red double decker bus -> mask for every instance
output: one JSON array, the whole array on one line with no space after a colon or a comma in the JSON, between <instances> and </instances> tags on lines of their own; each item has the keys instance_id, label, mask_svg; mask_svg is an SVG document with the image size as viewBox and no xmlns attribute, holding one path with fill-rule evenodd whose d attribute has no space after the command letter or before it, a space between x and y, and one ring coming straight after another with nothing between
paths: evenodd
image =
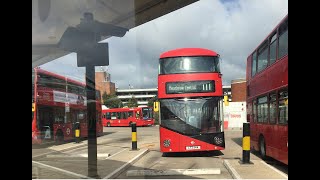
<instances>
[{"instance_id":1,"label":"red double decker bus","mask_svg":"<svg viewBox=\"0 0 320 180\"><path fill-rule=\"evenodd\" d=\"M151 107L136 107L134 108L116 108L106 109L102 110L103 114L103 126L109 126L107 127L114 126L131 126L132 123L136 123L136 126L150 126L154 125L153 110Z\"/></svg>"},{"instance_id":2,"label":"red double decker bus","mask_svg":"<svg viewBox=\"0 0 320 180\"><path fill-rule=\"evenodd\" d=\"M178 152L199 151L222 150L225 148L225 142L223 128L222 107L223 99L222 82L219 61L219 55L215 52L210 50L199 48L183 48L169 51L161 54L159 61L158 92L158 97L160 105L159 111L160 133L160 146L161 152Z\"/></svg>"},{"instance_id":3,"label":"red double decker bus","mask_svg":"<svg viewBox=\"0 0 320 180\"><path fill-rule=\"evenodd\" d=\"M246 75L247 85L247 117L250 124L250 135L251 149L259 151L263 160L268 156L273 158L286 164L288 164L288 14L271 32L253 52L248 56L247 61Z\"/></svg>"},{"instance_id":4,"label":"red double decker bus","mask_svg":"<svg viewBox=\"0 0 320 180\"><path fill-rule=\"evenodd\" d=\"M80 128L80 137L88 137L87 124L87 108L85 84L51 72L38 68L34 68L32 71L32 144L40 144L46 142L61 142L74 139L75 128ZM96 95L97 101L96 100L97 134L99 136L103 135L102 117L101 113L102 109L99 91L96 91Z\"/></svg>"}]
</instances>

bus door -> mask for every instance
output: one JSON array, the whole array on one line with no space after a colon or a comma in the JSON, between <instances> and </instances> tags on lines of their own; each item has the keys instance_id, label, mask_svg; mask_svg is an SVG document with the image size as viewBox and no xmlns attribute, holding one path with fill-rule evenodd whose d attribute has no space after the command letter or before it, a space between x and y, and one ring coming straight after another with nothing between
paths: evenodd
<instances>
[{"instance_id":1,"label":"bus door","mask_svg":"<svg viewBox=\"0 0 320 180\"><path fill-rule=\"evenodd\" d=\"M128 126L129 125L128 116L128 112L121 112L122 121L124 126Z\"/></svg>"},{"instance_id":2,"label":"bus door","mask_svg":"<svg viewBox=\"0 0 320 180\"><path fill-rule=\"evenodd\" d=\"M80 123L80 137L86 137L88 136L87 121L88 123L87 118L87 113L86 115L85 111L81 110L78 113L78 119Z\"/></svg>"},{"instance_id":3,"label":"bus door","mask_svg":"<svg viewBox=\"0 0 320 180\"><path fill-rule=\"evenodd\" d=\"M128 118L127 116L128 120L127 121L128 123L128 125L133 122L136 122L135 115L134 111L133 110L129 110L127 113Z\"/></svg>"},{"instance_id":4,"label":"bus door","mask_svg":"<svg viewBox=\"0 0 320 180\"><path fill-rule=\"evenodd\" d=\"M250 121L250 132L251 136L250 137L251 141L254 141L254 145L252 142L252 145L250 145L255 147L255 150L258 150L259 146L258 148L258 137L259 139L258 133L257 116L257 111L256 100L254 100L253 99L252 104L247 105L252 107L251 111L252 110Z\"/></svg>"},{"instance_id":5,"label":"bus door","mask_svg":"<svg viewBox=\"0 0 320 180\"><path fill-rule=\"evenodd\" d=\"M53 140L53 134L54 130L53 123L54 119L53 112L53 108L49 107L42 106L38 106L37 113L38 120L37 118L38 126L38 128L40 132L40 135L41 139L46 140Z\"/></svg>"},{"instance_id":6,"label":"bus door","mask_svg":"<svg viewBox=\"0 0 320 180\"><path fill-rule=\"evenodd\" d=\"M118 125L121 126L128 126L127 118L126 117L124 112L117 112L117 117Z\"/></svg>"},{"instance_id":7,"label":"bus door","mask_svg":"<svg viewBox=\"0 0 320 180\"><path fill-rule=\"evenodd\" d=\"M135 110L135 118L136 126L142 126L143 124L142 114L140 110Z\"/></svg>"},{"instance_id":8,"label":"bus door","mask_svg":"<svg viewBox=\"0 0 320 180\"><path fill-rule=\"evenodd\" d=\"M103 111L102 114L102 126L106 126L107 124L106 116L106 112Z\"/></svg>"},{"instance_id":9,"label":"bus door","mask_svg":"<svg viewBox=\"0 0 320 180\"><path fill-rule=\"evenodd\" d=\"M278 144L277 142L278 147L281 152L279 159L283 161L283 160L287 161L288 145L288 91L286 90L284 91L279 92L279 103L278 122L278 128L279 126L278 133Z\"/></svg>"},{"instance_id":10,"label":"bus door","mask_svg":"<svg viewBox=\"0 0 320 180\"><path fill-rule=\"evenodd\" d=\"M119 126L119 122L120 123L118 119L117 121L117 112L110 112L111 116L110 123L111 124L114 126Z\"/></svg>"},{"instance_id":11,"label":"bus door","mask_svg":"<svg viewBox=\"0 0 320 180\"><path fill-rule=\"evenodd\" d=\"M75 120L74 110L70 108L67 111L66 109L65 117L64 128L63 126L64 136L65 140L69 140L73 139L74 133L74 124L73 124Z\"/></svg>"}]
</instances>

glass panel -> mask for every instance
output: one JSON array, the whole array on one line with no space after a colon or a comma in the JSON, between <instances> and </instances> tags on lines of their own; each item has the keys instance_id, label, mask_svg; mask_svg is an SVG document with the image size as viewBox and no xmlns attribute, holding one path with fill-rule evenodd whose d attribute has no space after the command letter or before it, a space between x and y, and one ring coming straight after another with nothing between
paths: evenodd
<instances>
[{"instance_id":1,"label":"glass panel","mask_svg":"<svg viewBox=\"0 0 320 180\"><path fill-rule=\"evenodd\" d=\"M274 124L275 122L276 124L277 112L277 107L276 94L271 94L270 97L270 123Z\"/></svg>"},{"instance_id":2,"label":"glass panel","mask_svg":"<svg viewBox=\"0 0 320 180\"><path fill-rule=\"evenodd\" d=\"M214 98L192 99L168 99L160 101L161 117L161 125L168 128L183 134L190 135L194 135L204 133L222 132L220 128L219 102L223 97L212 97Z\"/></svg>"},{"instance_id":3,"label":"glass panel","mask_svg":"<svg viewBox=\"0 0 320 180\"><path fill-rule=\"evenodd\" d=\"M133 117L133 112L131 111L129 112L128 113L128 117Z\"/></svg>"},{"instance_id":4,"label":"glass panel","mask_svg":"<svg viewBox=\"0 0 320 180\"><path fill-rule=\"evenodd\" d=\"M256 54L257 56L256 50L252 56L252 75L253 77L256 73L256 65L257 61Z\"/></svg>"},{"instance_id":5,"label":"glass panel","mask_svg":"<svg viewBox=\"0 0 320 180\"><path fill-rule=\"evenodd\" d=\"M168 58L160 59L160 73L163 74L176 74L182 73L203 72L220 72L220 68L219 59L218 57L198 57L194 56L196 57L182 57Z\"/></svg>"},{"instance_id":6,"label":"glass panel","mask_svg":"<svg viewBox=\"0 0 320 180\"><path fill-rule=\"evenodd\" d=\"M279 124L287 124L288 122L288 91L284 91L279 93Z\"/></svg>"},{"instance_id":7,"label":"glass panel","mask_svg":"<svg viewBox=\"0 0 320 180\"><path fill-rule=\"evenodd\" d=\"M267 96L263 97L262 97L258 99L258 107L257 118L258 122L267 122L268 120L268 111Z\"/></svg>"},{"instance_id":8,"label":"glass panel","mask_svg":"<svg viewBox=\"0 0 320 180\"><path fill-rule=\"evenodd\" d=\"M255 99L253 102L253 107L252 105L253 109L253 115L252 113L253 122L257 122L257 104Z\"/></svg>"},{"instance_id":9,"label":"glass panel","mask_svg":"<svg viewBox=\"0 0 320 180\"><path fill-rule=\"evenodd\" d=\"M268 43L266 42L263 44L262 44L258 51L258 69L257 71L259 72L267 67L268 63Z\"/></svg>"},{"instance_id":10,"label":"glass panel","mask_svg":"<svg viewBox=\"0 0 320 180\"><path fill-rule=\"evenodd\" d=\"M276 47L277 43L276 42L278 41L273 41L270 46L270 64L273 64L276 60Z\"/></svg>"},{"instance_id":11,"label":"glass panel","mask_svg":"<svg viewBox=\"0 0 320 180\"><path fill-rule=\"evenodd\" d=\"M108 112L106 114L106 119L111 119L111 114L112 113Z\"/></svg>"},{"instance_id":12,"label":"glass panel","mask_svg":"<svg viewBox=\"0 0 320 180\"><path fill-rule=\"evenodd\" d=\"M282 34L279 38L279 58L283 57L284 55L288 54L288 31L286 31L286 32Z\"/></svg>"}]
</instances>

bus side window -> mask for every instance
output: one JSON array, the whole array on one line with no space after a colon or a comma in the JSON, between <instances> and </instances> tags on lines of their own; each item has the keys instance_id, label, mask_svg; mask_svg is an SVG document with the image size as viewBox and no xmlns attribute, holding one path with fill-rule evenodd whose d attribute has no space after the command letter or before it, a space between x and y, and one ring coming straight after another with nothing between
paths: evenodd
<instances>
[{"instance_id":1,"label":"bus side window","mask_svg":"<svg viewBox=\"0 0 320 180\"><path fill-rule=\"evenodd\" d=\"M121 115L122 113L121 112L117 112L117 119L122 119Z\"/></svg>"},{"instance_id":2,"label":"bus side window","mask_svg":"<svg viewBox=\"0 0 320 180\"><path fill-rule=\"evenodd\" d=\"M257 122L257 104L256 100L253 101L252 110L252 118L253 122Z\"/></svg>"},{"instance_id":3,"label":"bus side window","mask_svg":"<svg viewBox=\"0 0 320 180\"><path fill-rule=\"evenodd\" d=\"M128 112L128 117L133 117L133 111L129 111L131 112Z\"/></svg>"},{"instance_id":4,"label":"bus side window","mask_svg":"<svg viewBox=\"0 0 320 180\"><path fill-rule=\"evenodd\" d=\"M117 115L116 117L117 113L116 112L112 112L111 115L111 119L117 119Z\"/></svg>"},{"instance_id":5,"label":"bus side window","mask_svg":"<svg viewBox=\"0 0 320 180\"><path fill-rule=\"evenodd\" d=\"M288 91L287 90L279 92L278 96L279 98L279 102L278 106L279 110L278 115L279 124L287 124L288 122Z\"/></svg>"},{"instance_id":6,"label":"bus side window","mask_svg":"<svg viewBox=\"0 0 320 180\"><path fill-rule=\"evenodd\" d=\"M123 116L122 114L123 119L127 119L128 117L128 112L123 112Z\"/></svg>"},{"instance_id":7,"label":"bus side window","mask_svg":"<svg viewBox=\"0 0 320 180\"><path fill-rule=\"evenodd\" d=\"M106 118L107 119L111 119L111 114L112 113L108 112L105 114Z\"/></svg>"}]
</instances>

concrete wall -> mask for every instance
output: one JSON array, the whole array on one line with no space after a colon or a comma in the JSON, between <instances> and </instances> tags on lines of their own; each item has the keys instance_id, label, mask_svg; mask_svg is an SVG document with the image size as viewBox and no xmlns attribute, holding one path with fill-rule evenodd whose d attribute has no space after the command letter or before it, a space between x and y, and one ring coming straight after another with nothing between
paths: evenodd
<instances>
[{"instance_id":1,"label":"concrete wall","mask_svg":"<svg viewBox=\"0 0 320 180\"><path fill-rule=\"evenodd\" d=\"M229 105L227 106L223 105L224 117L224 128L227 129L242 129L243 123L246 122L247 122L246 115L246 102L229 102Z\"/></svg>"}]
</instances>

